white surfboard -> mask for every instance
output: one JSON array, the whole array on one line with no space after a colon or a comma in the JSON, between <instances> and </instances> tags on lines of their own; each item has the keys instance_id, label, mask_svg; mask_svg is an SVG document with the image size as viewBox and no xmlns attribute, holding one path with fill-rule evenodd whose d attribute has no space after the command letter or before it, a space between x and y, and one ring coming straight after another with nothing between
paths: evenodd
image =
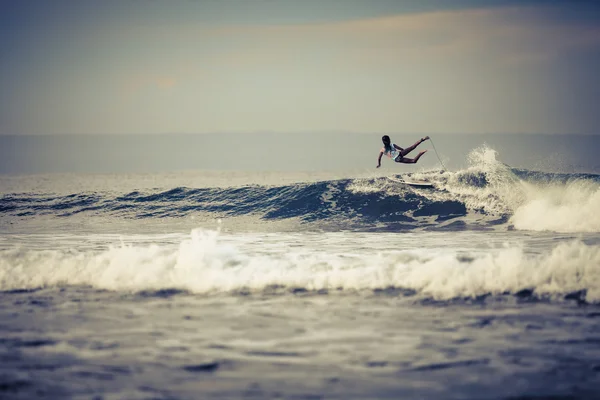
<instances>
[{"instance_id":1,"label":"white surfboard","mask_svg":"<svg viewBox=\"0 0 600 400\"><path fill-rule=\"evenodd\" d=\"M416 180L406 179L404 178L400 179L393 177L388 177L388 179L394 182L411 186L417 188L434 188L434 186L432 182L421 180Z\"/></svg>"}]
</instances>

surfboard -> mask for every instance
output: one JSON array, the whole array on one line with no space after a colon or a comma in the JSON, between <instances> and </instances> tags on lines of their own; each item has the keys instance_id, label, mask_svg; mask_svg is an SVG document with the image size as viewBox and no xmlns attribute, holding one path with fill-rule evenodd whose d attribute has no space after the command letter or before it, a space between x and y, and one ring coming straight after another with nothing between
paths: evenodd
<instances>
[{"instance_id":1,"label":"surfboard","mask_svg":"<svg viewBox=\"0 0 600 400\"><path fill-rule=\"evenodd\" d=\"M434 188L434 187L433 183L427 181L406 179L404 178L400 179L392 177L386 177L390 180L397 183L403 184L417 188Z\"/></svg>"}]
</instances>

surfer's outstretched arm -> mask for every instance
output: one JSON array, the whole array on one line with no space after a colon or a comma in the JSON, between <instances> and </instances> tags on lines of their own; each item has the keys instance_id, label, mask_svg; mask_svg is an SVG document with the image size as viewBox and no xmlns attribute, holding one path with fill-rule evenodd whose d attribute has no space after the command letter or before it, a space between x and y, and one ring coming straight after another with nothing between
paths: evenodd
<instances>
[{"instance_id":1,"label":"surfer's outstretched arm","mask_svg":"<svg viewBox=\"0 0 600 400\"><path fill-rule=\"evenodd\" d=\"M376 168L380 168L381 164L381 159L383 155L383 151L380 151L377 162L377 164Z\"/></svg>"},{"instance_id":2,"label":"surfer's outstretched arm","mask_svg":"<svg viewBox=\"0 0 600 400\"><path fill-rule=\"evenodd\" d=\"M425 137L420 139L419 141L403 150L402 149L398 149L401 151L401 155L404 156L408 154L413 150L419 145L423 142L429 139L429 136L425 136ZM415 158L417 161L420 156L420 155Z\"/></svg>"},{"instance_id":3,"label":"surfer's outstretched arm","mask_svg":"<svg viewBox=\"0 0 600 400\"><path fill-rule=\"evenodd\" d=\"M421 156L427 152L427 150L425 150L421 152L413 159L404 157L397 162L404 163L409 163L407 164L413 163L417 163Z\"/></svg>"}]
</instances>

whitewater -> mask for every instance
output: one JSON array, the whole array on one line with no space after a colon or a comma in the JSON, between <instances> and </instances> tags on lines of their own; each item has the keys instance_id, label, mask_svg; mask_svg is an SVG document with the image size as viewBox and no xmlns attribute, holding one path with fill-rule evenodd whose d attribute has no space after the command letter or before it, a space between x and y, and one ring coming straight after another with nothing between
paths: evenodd
<instances>
[{"instance_id":1,"label":"whitewater","mask_svg":"<svg viewBox=\"0 0 600 400\"><path fill-rule=\"evenodd\" d=\"M599 398L600 386L600 175L586 172L554 172L510 167L491 146L471 150L464 168L451 171L438 168L383 174L229 172L225 171L145 174L0 175L0 398L194 399L199 398L388 399L546 399ZM434 189L413 188L388 179L406 177L433 182Z\"/></svg>"}]
</instances>

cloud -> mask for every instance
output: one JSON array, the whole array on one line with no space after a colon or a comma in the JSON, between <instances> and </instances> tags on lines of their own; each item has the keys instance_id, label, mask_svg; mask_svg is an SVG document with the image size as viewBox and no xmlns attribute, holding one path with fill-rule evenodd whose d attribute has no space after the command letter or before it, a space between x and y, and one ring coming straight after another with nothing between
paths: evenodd
<instances>
[{"instance_id":1,"label":"cloud","mask_svg":"<svg viewBox=\"0 0 600 400\"><path fill-rule=\"evenodd\" d=\"M224 26L207 30L211 39L221 42L227 50L221 56L222 61L243 60L247 63L262 57L270 62L275 54L282 60L287 60L293 53L300 57L316 50L329 50L336 53L355 54L354 60L370 63L374 60L412 62L484 55L509 66L542 62L559 57L571 51L583 51L600 47L600 27L592 25L565 23L543 16L557 12L553 7L520 7L489 8L392 15L383 17L348 21L311 24L266 26Z\"/></svg>"}]
</instances>

